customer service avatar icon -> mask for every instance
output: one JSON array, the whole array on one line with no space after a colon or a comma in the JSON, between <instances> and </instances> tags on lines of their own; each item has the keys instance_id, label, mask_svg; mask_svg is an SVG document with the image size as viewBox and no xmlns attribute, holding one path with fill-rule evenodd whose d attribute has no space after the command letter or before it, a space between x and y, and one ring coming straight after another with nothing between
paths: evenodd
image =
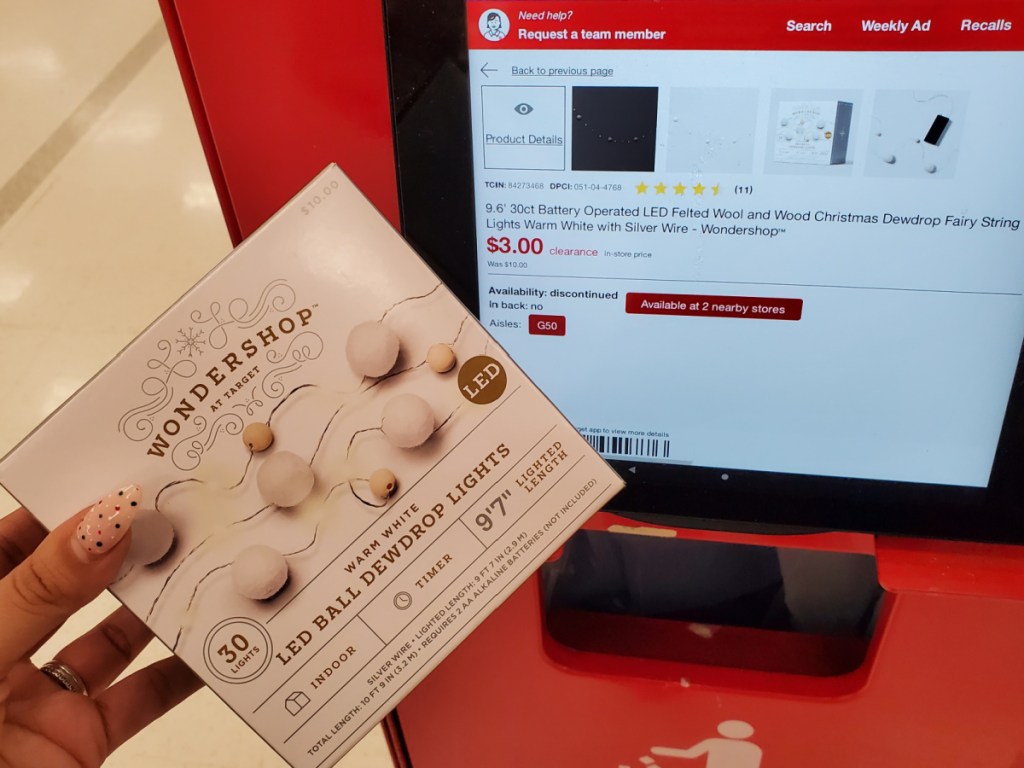
<instances>
[{"instance_id":1,"label":"customer service avatar icon","mask_svg":"<svg viewBox=\"0 0 1024 768\"><path fill-rule=\"evenodd\" d=\"M487 40L494 42L499 41L506 37L510 30L510 22L508 17L504 12L499 9L488 9L481 14L478 25L482 36Z\"/></svg>"},{"instance_id":2,"label":"customer service avatar icon","mask_svg":"<svg viewBox=\"0 0 1024 768\"><path fill-rule=\"evenodd\" d=\"M640 758L640 765L644 768L667 768L672 765L680 765L675 759L694 760L705 757L704 768L760 768L762 760L763 751L758 745L749 740L755 732L753 726L742 720L728 720L720 723L717 729L719 736L706 739L689 748L682 748L658 746L651 748L650 755ZM633 768L630 766L621 766L618 768Z\"/></svg>"}]
</instances>

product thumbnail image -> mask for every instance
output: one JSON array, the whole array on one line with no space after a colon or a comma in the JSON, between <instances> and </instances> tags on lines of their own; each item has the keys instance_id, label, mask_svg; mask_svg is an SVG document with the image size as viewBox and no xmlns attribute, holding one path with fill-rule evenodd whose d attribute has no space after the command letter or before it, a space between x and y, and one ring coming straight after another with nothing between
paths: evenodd
<instances>
[{"instance_id":1,"label":"product thumbnail image","mask_svg":"<svg viewBox=\"0 0 1024 768\"><path fill-rule=\"evenodd\" d=\"M654 171L658 101L658 89L653 87L573 87L571 131L572 139L572 169L579 171L616 171L649 172Z\"/></svg>"},{"instance_id":2,"label":"product thumbnail image","mask_svg":"<svg viewBox=\"0 0 1024 768\"><path fill-rule=\"evenodd\" d=\"M774 135L774 160L778 162L820 165L841 165L846 163L853 109L853 104L846 101L783 101L778 104L778 113Z\"/></svg>"}]
</instances>

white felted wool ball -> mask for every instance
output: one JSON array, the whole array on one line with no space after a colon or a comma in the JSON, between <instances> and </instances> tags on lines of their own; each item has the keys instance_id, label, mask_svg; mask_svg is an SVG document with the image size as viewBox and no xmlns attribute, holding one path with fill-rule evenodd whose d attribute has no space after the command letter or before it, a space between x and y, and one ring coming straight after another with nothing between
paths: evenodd
<instances>
[{"instance_id":1,"label":"white felted wool ball","mask_svg":"<svg viewBox=\"0 0 1024 768\"><path fill-rule=\"evenodd\" d=\"M396 334L382 324L370 321L355 326L350 333L346 345L346 356L352 370L361 376L380 377L391 371L397 360L400 343Z\"/></svg>"},{"instance_id":2,"label":"white felted wool ball","mask_svg":"<svg viewBox=\"0 0 1024 768\"><path fill-rule=\"evenodd\" d=\"M231 573L235 589L240 595L255 600L265 600L277 594L288 580L288 568L286 559L280 552L268 546L262 545L253 545L238 554L231 565Z\"/></svg>"},{"instance_id":3,"label":"white felted wool ball","mask_svg":"<svg viewBox=\"0 0 1024 768\"><path fill-rule=\"evenodd\" d=\"M132 525L132 534L130 551L128 556L131 561L144 565L148 565L158 562L170 551L175 539L175 532L172 523L161 513L153 508L139 511Z\"/></svg>"},{"instance_id":4,"label":"white felted wool ball","mask_svg":"<svg viewBox=\"0 0 1024 768\"><path fill-rule=\"evenodd\" d=\"M292 507L303 501L313 489L315 480L313 472L309 465L294 453L287 451L278 451L268 456L261 462L257 475L257 484L260 492L267 501L281 507Z\"/></svg>"},{"instance_id":5,"label":"white felted wool ball","mask_svg":"<svg viewBox=\"0 0 1024 768\"><path fill-rule=\"evenodd\" d=\"M393 398L385 405L382 415L382 429L387 439L394 445L401 448L411 448L419 446L430 437L434 429L434 414L428 403L419 396L411 394L402 394Z\"/></svg>"}]
</instances>

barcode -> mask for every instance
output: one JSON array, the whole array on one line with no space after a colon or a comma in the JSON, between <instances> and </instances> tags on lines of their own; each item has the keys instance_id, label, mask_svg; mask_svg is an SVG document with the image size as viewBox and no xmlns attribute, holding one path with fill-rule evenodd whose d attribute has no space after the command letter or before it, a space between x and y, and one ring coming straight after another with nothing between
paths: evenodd
<instances>
[{"instance_id":1,"label":"barcode","mask_svg":"<svg viewBox=\"0 0 1024 768\"><path fill-rule=\"evenodd\" d=\"M670 441L666 439L611 436L585 434L585 438L592 447L600 453L610 455L655 458L668 458Z\"/></svg>"}]
</instances>

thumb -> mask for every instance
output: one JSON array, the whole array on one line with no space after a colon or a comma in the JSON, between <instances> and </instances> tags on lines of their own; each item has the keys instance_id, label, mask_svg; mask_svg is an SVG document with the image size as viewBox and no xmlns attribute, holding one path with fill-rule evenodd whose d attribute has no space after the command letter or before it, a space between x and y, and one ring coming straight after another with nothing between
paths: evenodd
<instances>
[{"instance_id":1,"label":"thumb","mask_svg":"<svg viewBox=\"0 0 1024 768\"><path fill-rule=\"evenodd\" d=\"M127 554L128 546L122 543L135 517L141 497L140 489L133 485L115 491L54 529L26 559L0 581L0 613L4 620L0 635L0 674L4 674L74 613L97 596L116 576Z\"/></svg>"}]
</instances>

